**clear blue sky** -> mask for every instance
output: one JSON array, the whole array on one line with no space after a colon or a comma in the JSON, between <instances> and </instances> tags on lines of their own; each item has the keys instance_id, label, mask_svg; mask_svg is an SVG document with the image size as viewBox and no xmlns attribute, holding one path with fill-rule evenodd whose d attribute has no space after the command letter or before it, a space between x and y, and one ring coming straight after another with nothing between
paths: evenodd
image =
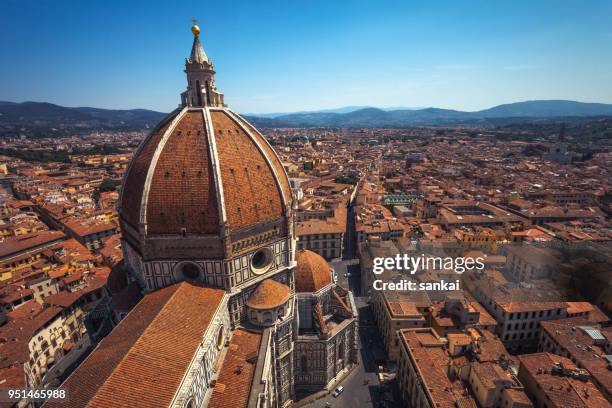
<instances>
[{"instance_id":1,"label":"clear blue sky","mask_svg":"<svg viewBox=\"0 0 612 408\"><path fill-rule=\"evenodd\" d=\"M432 106L473 111L502 103L534 99L564 99L612 103L612 1L520 1L516 0L450 1L333 1L127 1L1 0L0 5L0 100L23 101L47 101L68 106L88 106L112 108L146 108L168 111L175 107L185 86L183 63L191 48L190 19L194 17L201 19L202 41L217 70L217 84L231 107L242 112L280 112L338 107L347 105L396 106Z\"/></svg>"}]
</instances>

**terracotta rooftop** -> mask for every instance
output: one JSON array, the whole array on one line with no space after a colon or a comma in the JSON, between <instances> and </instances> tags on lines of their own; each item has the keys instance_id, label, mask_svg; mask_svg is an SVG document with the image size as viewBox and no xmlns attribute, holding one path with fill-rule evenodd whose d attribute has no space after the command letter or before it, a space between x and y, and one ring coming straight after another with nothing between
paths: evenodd
<instances>
[{"instance_id":1,"label":"terracotta rooftop","mask_svg":"<svg viewBox=\"0 0 612 408\"><path fill-rule=\"evenodd\" d=\"M39 313L42 309L42 305L35 300L31 299L23 304L17 308L5 314L9 320L15 320L28 317L35 314Z\"/></svg>"},{"instance_id":2,"label":"terracotta rooftop","mask_svg":"<svg viewBox=\"0 0 612 408\"><path fill-rule=\"evenodd\" d=\"M81 237L85 237L86 236L111 230L116 230L118 226L114 223L104 222L93 219L83 219L76 217L69 218L62 219L62 223L76 234Z\"/></svg>"},{"instance_id":3,"label":"terracotta rooftop","mask_svg":"<svg viewBox=\"0 0 612 408\"><path fill-rule=\"evenodd\" d=\"M296 232L298 236L314 234L343 234L346 230L346 224L341 222L336 222L335 218L333 219L322 220L316 219L311 219L307 221L302 221L296 222Z\"/></svg>"},{"instance_id":4,"label":"terracotta rooftop","mask_svg":"<svg viewBox=\"0 0 612 408\"><path fill-rule=\"evenodd\" d=\"M16 255L21 252L29 250L53 243L54 242L65 238L65 234L59 231L44 231L40 232L8 238L7 237L0 247L0 258L5 258Z\"/></svg>"},{"instance_id":5,"label":"terracotta rooftop","mask_svg":"<svg viewBox=\"0 0 612 408\"><path fill-rule=\"evenodd\" d=\"M316 292L332 282L332 275L330 267L326 260L316 253L309 250L299 250L296 255L297 267L295 273L295 290L300 293L309 292Z\"/></svg>"},{"instance_id":6,"label":"terracotta rooftop","mask_svg":"<svg viewBox=\"0 0 612 408\"><path fill-rule=\"evenodd\" d=\"M138 407L157 407L169 405L183 377L204 334L224 296L224 291L186 282L182 282L164 288L145 296L111 333L100 342L96 348L62 385L70 393L70 400L61 404L47 403L44 407L101 407L134 406L134 401L138 401ZM163 381L158 380L163 373Z\"/></svg>"},{"instance_id":7,"label":"terracotta rooftop","mask_svg":"<svg viewBox=\"0 0 612 408\"><path fill-rule=\"evenodd\" d=\"M536 383L551 403L551 407L568 408L609 408L612 406L590 380L584 381L565 375L553 374L551 371L553 364L561 363L565 370L577 370L576 365L570 360L564 357L548 353L536 353L534 354L522 355L518 356L521 364L519 372L519 379L528 373L530 378Z\"/></svg>"},{"instance_id":8,"label":"terracotta rooftop","mask_svg":"<svg viewBox=\"0 0 612 408\"><path fill-rule=\"evenodd\" d=\"M491 362L487 362L481 363L476 361L471 364L471 368L480 379L484 387L488 389L495 388L497 380L502 380L509 381L511 378L509 374L501 368L499 364Z\"/></svg>"},{"instance_id":9,"label":"terracotta rooftop","mask_svg":"<svg viewBox=\"0 0 612 408\"><path fill-rule=\"evenodd\" d=\"M250 295L246 303L247 306L254 309L270 309L278 307L284 304L291 296L291 289L287 286L273 279L266 279L260 283L254 291Z\"/></svg>"},{"instance_id":10,"label":"terracotta rooftop","mask_svg":"<svg viewBox=\"0 0 612 408\"><path fill-rule=\"evenodd\" d=\"M48 323L56 318L64 309L60 307L52 306L42 309L34 308L33 313L28 314L28 316L13 320L0 327L0 368L8 368L18 364L22 364L28 361L30 357L29 352L28 343L33 335L41 328Z\"/></svg>"},{"instance_id":11,"label":"terracotta rooftop","mask_svg":"<svg viewBox=\"0 0 612 408\"><path fill-rule=\"evenodd\" d=\"M456 402L461 395L453 392L455 388L447 375L447 367L450 363L450 359L444 348L444 344L441 339L435 336L430 328L425 329L404 329L399 332L400 338L412 355L418 367L416 368L426 390L436 407L441 408L457 408ZM472 404L468 401L473 399L468 395L464 404Z\"/></svg>"},{"instance_id":12,"label":"terracotta rooftop","mask_svg":"<svg viewBox=\"0 0 612 408\"><path fill-rule=\"evenodd\" d=\"M608 365L603 357L607 354L603 345L589 335L589 333L601 334L600 328L584 318L570 318L566 319L554 320L540 322L542 330L557 344L564 353L582 367L587 369L592 376L592 380L603 390L610 395L612 395L612 370L608 370Z\"/></svg>"},{"instance_id":13,"label":"terracotta rooftop","mask_svg":"<svg viewBox=\"0 0 612 408\"><path fill-rule=\"evenodd\" d=\"M210 408L247 408L252 383L255 372L256 365L262 334L260 333L243 329L237 329L234 333L228 351L226 355L210 400L208 406Z\"/></svg>"},{"instance_id":14,"label":"terracotta rooftop","mask_svg":"<svg viewBox=\"0 0 612 408\"><path fill-rule=\"evenodd\" d=\"M106 284L106 279L93 276L91 276L83 279L86 286L81 289L72 292L66 291L62 291L48 296L44 298L44 304L58 306L65 308L70 307L82 297L102 287Z\"/></svg>"},{"instance_id":15,"label":"terracotta rooftop","mask_svg":"<svg viewBox=\"0 0 612 408\"><path fill-rule=\"evenodd\" d=\"M421 319L423 318L422 314L418 311L416 303L411 301L403 300L387 300L387 303L392 316L392 317L396 318L400 317L409 318L416 318Z\"/></svg>"}]
</instances>

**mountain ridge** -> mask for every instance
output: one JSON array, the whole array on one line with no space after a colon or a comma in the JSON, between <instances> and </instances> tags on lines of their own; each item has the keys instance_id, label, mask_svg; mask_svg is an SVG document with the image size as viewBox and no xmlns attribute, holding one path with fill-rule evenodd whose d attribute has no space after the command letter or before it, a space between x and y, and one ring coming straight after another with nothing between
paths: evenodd
<instances>
[{"instance_id":1,"label":"mountain ridge","mask_svg":"<svg viewBox=\"0 0 612 408\"><path fill-rule=\"evenodd\" d=\"M579 102L566 100L532 100L499 105L486 109L472 112L431 107L413 110L384 110L370 107L346 113L295 113L277 116L266 121L266 127L274 126L274 121L278 121L278 127L292 126L297 127L399 127L418 125L440 125L485 123L502 119L546 119L570 117L587 117L612 116L612 104ZM259 118L255 116L249 116L255 125L259 125Z\"/></svg>"},{"instance_id":2,"label":"mountain ridge","mask_svg":"<svg viewBox=\"0 0 612 408\"><path fill-rule=\"evenodd\" d=\"M499 105L484 110L469 112L457 110L431 107L419 109L403 109L391 110L366 106L359 109L355 106L315 111L265 115L261 116L250 114L243 115L256 126L268 128L273 127L403 127L419 125L437 125L480 124L503 119L545 119L569 117L585 117L612 116L612 104L579 102L566 100L532 100ZM4 129L12 129L13 133L22 128L41 128L48 127L64 129L95 130L141 130L155 126L167 113L144 109L107 109L88 107L66 107L46 102L0 102L0 126Z\"/></svg>"},{"instance_id":3,"label":"mountain ridge","mask_svg":"<svg viewBox=\"0 0 612 408\"><path fill-rule=\"evenodd\" d=\"M35 102L29 101L17 103L13 102L0 101L0 125L8 126L53 127L68 128L77 127L81 128L122 129L134 129L151 127L157 124L167 113L144 109L108 109L88 107L66 107L46 102Z\"/></svg>"},{"instance_id":4,"label":"mountain ridge","mask_svg":"<svg viewBox=\"0 0 612 408\"><path fill-rule=\"evenodd\" d=\"M385 111L402 110L414 110L423 109L423 107L407 107L403 106L389 107L379 107L381 108L366 105L360 106L352 105L347 106L343 106L338 108L333 108L313 110L307 110L292 112L285 112L263 113L243 113L243 115L248 116L266 118L274 118L290 114L305 114L328 113L348 113L359 110L370 108L380 109Z\"/></svg>"}]
</instances>

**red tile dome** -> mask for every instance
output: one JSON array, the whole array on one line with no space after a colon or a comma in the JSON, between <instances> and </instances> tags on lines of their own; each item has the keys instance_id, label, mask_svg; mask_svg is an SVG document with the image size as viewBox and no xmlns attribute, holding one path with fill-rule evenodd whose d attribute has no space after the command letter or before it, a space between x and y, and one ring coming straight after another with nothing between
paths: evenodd
<instances>
[{"instance_id":1,"label":"red tile dome","mask_svg":"<svg viewBox=\"0 0 612 408\"><path fill-rule=\"evenodd\" d=\"M332 275L331 268L325 259L318 254L309 250L299 250L296 256L297 267L295 273L295 291L301 293L316 292L332 282Z\"/></svg>"},{"instance_id":2,"label":"red tile dome","mask_svg":"<svg viewBox=\"0 0 612 408\"><path fill-rule=\"evenodd\" d=\"M125 175L119 207L121 220L137 231L142 225L146 235L198 234L220 234L224 219L230 231L281 219L290 206L291 196L288 180L279 158L261 134L241 117L226 107L183 107L168 115L148 136L137 150Z\"/></svg>"},{"instance_id":3,"label":"red tile dome","mask_svg":"<svg viewBox=\"0 0 612 408\"><path fill-rule=\"evenodd\" d=\"M291 297L291 289L285 285L272 279L268 279L261 282L257 287L250 295L246 303L248 307L261 310L266 309L272 309L283 305Z\"/></svg>"}]
</instances>

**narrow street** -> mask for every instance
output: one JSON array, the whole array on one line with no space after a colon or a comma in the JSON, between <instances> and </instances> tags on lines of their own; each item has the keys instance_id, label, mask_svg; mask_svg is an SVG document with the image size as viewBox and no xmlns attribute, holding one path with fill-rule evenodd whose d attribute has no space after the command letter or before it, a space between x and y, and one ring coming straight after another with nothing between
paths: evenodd
<instances>
[{"instance_id":1,"label":"narrow street","mask_svg":"<svg viewBox=\"0 0 612 408\"><path fill-rule=\"evenodd\" d=\"M338 260L330 263L337 275L339 284L350 289L354 293L356 306L359 314L359 332L360 342L359 365L340 383L344 388L344 392L335 398L331 395L332 389L328 395L304 406L322 408L327 406L336 407L382 407L383 395L377 374L378 367L386 358L386 354L369 306L366 297L361 297L359 260L357 254L356 235L354 221L354 211L351 205L347 212L347 227L344 239L344 251L342 260Z\"/></svg>"}]
</instances>

